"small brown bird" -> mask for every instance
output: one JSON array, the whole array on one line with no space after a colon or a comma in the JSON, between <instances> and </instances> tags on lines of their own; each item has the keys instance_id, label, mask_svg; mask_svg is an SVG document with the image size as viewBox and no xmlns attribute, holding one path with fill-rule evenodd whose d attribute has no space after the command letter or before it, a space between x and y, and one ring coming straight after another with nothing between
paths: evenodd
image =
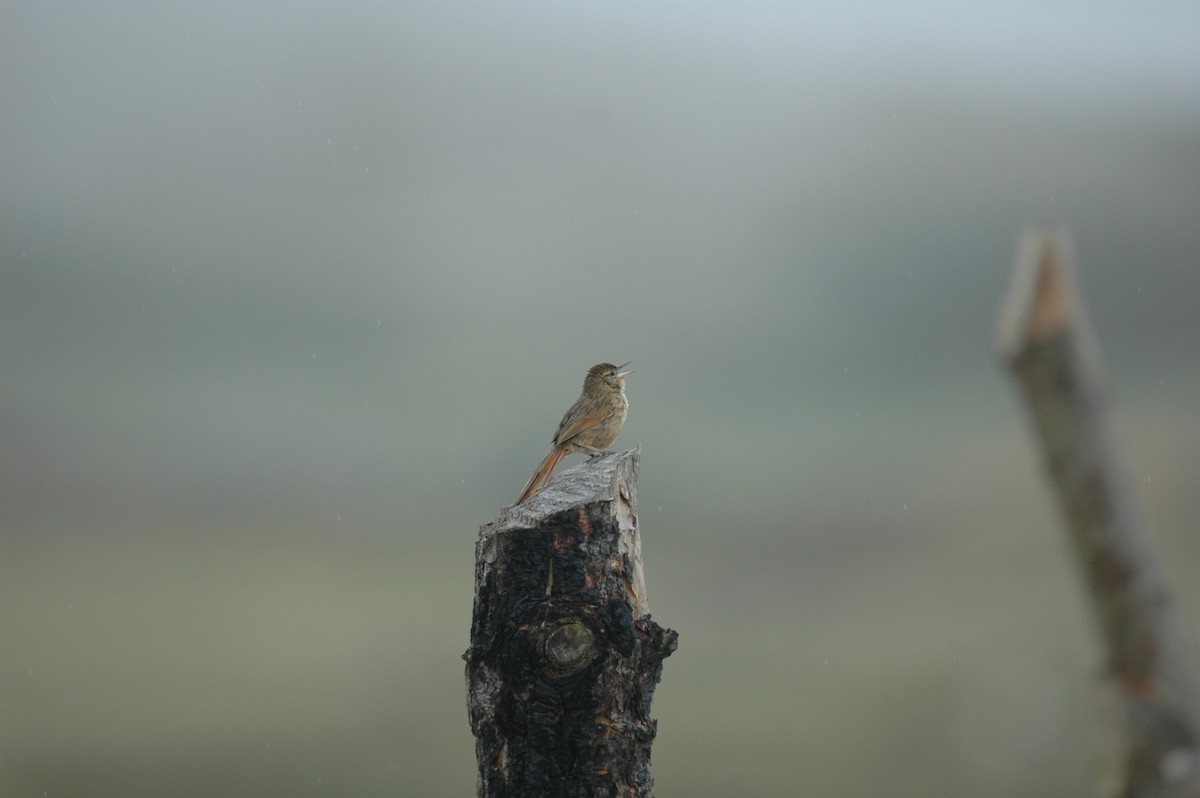
<instances>
[{"instance_id":1,"label":"small brown bird","mask_svg":"<svg viewBox=\"0 0 1200 798\"><path fill-rule=\"evenodd\" d=\"M576 452L586 452L593 456L605 454L604 449L616 439L626 418L628 403L624 390L624 378L633 371L620 372L629 362L616 366L609 363L600 363L590 369L585 378L581 395L563 417L553 438L553 446L536 470L514 504L521 504L547 483L554 469L563 457Z\"/></svg>"}]
</instances>

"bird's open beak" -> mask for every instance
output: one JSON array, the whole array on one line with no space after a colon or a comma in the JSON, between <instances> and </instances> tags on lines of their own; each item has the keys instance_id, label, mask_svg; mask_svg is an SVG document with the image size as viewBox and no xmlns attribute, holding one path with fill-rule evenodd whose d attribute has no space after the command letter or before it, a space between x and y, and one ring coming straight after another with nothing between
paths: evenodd
<instances>
[{"instance_id":1,"label":"bird's open beak","mask_svg":"<svg viewBox=\"0 0 1200 798\"><path fill-rule=\"evenodd\" d=\"M623 378L628 375L634 373L634 369L629 371L621 372L616 376ZM633 361L629 361L617 367L619 369L623 368L631 363Z\"/></svg>"}]
</instances>

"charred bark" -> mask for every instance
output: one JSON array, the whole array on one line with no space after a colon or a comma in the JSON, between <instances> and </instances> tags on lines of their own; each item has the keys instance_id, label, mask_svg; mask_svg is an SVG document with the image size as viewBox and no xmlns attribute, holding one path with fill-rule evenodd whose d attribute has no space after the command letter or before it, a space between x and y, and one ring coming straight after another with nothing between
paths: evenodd
<instances>
[{"instance_id":1,"label":"charred bark","mask_svg":"<svg viewBox=\"0 0 1200 798\"><path fill-rule=\"evenodd\" d=\"M499 519L481 528L476 547L475 597L470 646L465 655L469 721L476 740L478 770L477 793L482 798L569 798L651 795L650 752L657 726L650 714L651 699L662 672L662 661L676 649L677 634L651 620L646 599L636 505L638 449L595 459L563 473L526 503L506 510Z\"/></svg>"}]
</instances>

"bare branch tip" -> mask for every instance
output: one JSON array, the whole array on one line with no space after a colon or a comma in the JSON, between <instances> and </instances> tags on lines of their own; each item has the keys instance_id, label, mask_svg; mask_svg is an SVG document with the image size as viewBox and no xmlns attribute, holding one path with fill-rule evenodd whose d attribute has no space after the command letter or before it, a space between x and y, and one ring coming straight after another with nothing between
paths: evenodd
<instances>
[{"instance_id":1,"label":"bare branch tip","mask_svg":"<svg viewBox=\"0 0 1200 798\"><path fill-rule=\"evenodd\" d=\"M1012 361L1029 345L1048 340L1070 326L1074 322L1075 282L1073 245L1066 229L1058 225L1042 224L1027 230L1020 240L1008 294L1001 307L997 328L997 348L1006 360Z\"/></svg>"}]
</instances>

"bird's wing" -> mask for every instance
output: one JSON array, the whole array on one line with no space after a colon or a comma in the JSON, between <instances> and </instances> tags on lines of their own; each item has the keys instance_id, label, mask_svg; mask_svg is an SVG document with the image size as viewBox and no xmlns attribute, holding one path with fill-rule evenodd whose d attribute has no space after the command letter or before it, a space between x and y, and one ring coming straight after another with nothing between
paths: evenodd
<instances>
[{"instance_id":1,"label":"bird's wing","mask_svg":"<svg viewBox=\"0 0 1200 798\"><path fill-rule=\"evenodd\" d=\"M573 406L563 417L553 440L556 445L562 445L582 432L598 424L612 416L614 411L610 406L601 413L591 409L586 410L579 407Z\"/></svg>"}]
</instances>

